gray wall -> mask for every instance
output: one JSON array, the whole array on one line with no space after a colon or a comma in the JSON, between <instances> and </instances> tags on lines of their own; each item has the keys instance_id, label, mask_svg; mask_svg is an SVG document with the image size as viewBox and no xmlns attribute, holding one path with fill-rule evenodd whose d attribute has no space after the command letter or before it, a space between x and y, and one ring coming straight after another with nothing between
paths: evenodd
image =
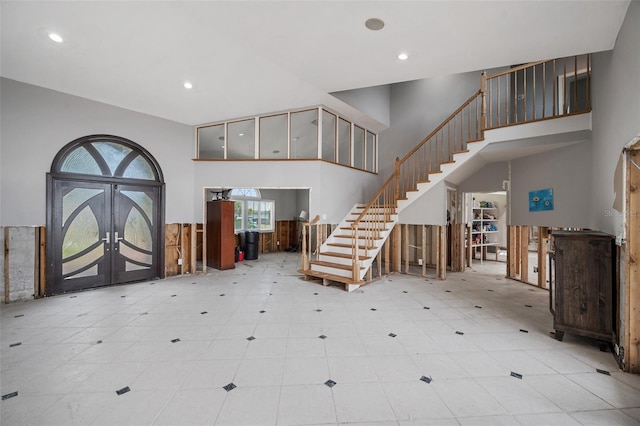
<instances>
[{"instance_id":1,"label":"gray wall","mask_svg":"<svg viewBox=\"0 0 640 426\"><path fill-rule=\"evenodd\" d=\"M390 124L390 85L376 86L344 91L330 93L335 97L356 108L388 127Z\"/></svg>"},{"instance_id":2,"label":"gray wall","mask_svg":"<svg viewBox=\"0 0 640 426\"><path fill-rule=\"evenodd\" d=\"M590 172L589 167L591 163L591 147L589 142L583 142L566 147L511 161L511 190L510 194L511 212L511 225L525 225L563 227L583 227L588 228L590 224L589 209L589 201L591 197ZM528 203L529 191L553 188L554 209L549 211L529 212Z\"/></svg>"},{"instance_id":3,"label":"gray wall","mask_svg":"<svg viewBox=\"0 0 640 426\"><path fill-rule=\"evenodd\" d=\"M638 30L640 26L640 1L631 1L625 19L617 38L614 50L593 55L592 97L593 101L593 130L592 134L593 156L590 166L590 183L592 194L590 209L591 226L595 229L612 234L622 234L624 227L624 222L622 217L624 184L623 180L621 151L624 146L640 133L640 78L638 72L640 68L640 36ZM619 291L620 295L619 306L623 307L627 306L627 299L625 277L626 260L623 255L621 259ZM625 328L626 309L620 309L620 328L621 344L628 332ZM622 247L623 253L627 247Z\"/></svg>"},{"instance_id":4,"label":"gray wall","mask_svg":"<svg viewBox=\"0 0 640 426\"><path fill-rule=\"evenodd\" d=\"M399 215L399 223L405 224L428 225L446 225L447 186L443 180L437 183L427 192L405 208Z\"/></svg>"},{"instance_id":5,"label":"gray wall","mask_svg":"<svg viewBox=\"0 0 640 426\"><path fill-rule=\"evenodd\" d=\"M308 194L308 201L301 197L296 204L296 215L303 209L308 211L311 219L316 215L326 215L325 223L339 223L355 203L368 202L379 188L375 185L376 175L347 167L319 161L248 161L239 167L237 162L212 162L200 161L195 163L194 187L193 192L197 194L203 194L202 188L212 187L217 188L251 187L260 188L285 189L304 191ZM202 195L194 197L191 201L194 211L199 212L195 220L202 221L203 203Z\"/></svg>"},{"instance_id":6,"label":"gray wall","mask_svg":"<svg viewBox=\"0 0 640 426\"><path fill-rule=\"evenodd\" d=\"M130 139L147 149L160 164L166 183L166 222L192 222L194 215L192 204L193 194L192 189L193 175L194 135L192 127L54 91L2 78L0 86L1 135L0 181L2 204L0 214L0 224L9 226L28 225L44 225L46 220L46 174L50 169L54 157L63 146L77 138L93 134L110 134Z\"/></svg>"},{"instance_id":7,"label":"gray wall","mask_svg":"<svg viewBox=\"0 0 640 426\"><path fill-rule=\"evenodd\" d=\"M481 80L481 72L468 73L404 82L391 85L390 121L391 127L379 134L379 163L380 179L385 180L393 170L395 158L404 156L453 112L474 93L480 88Z\"/></svg>"},{"instance_id":8,"label":"gray wall","mask_svg":"<svg viewBox=\"0 0 640 426\"><path fill-rule=\"evenodd\" d=\"M304 209L312 216L325 214L327 223L338 223L355 203L367 202L376 190L376 175L324 162L293 161L273 162L193 162L194 150L194 131L192 127L54 91L2 78L0 106L2 124L0 152L0 193L2 197L0 224L9 226L32 225L44 225L46 221L46 174L50 169L53 158L63 146L77 138L92 134L110 134L127 138L145 147L158 161L163 171L166 184L166 223L202 222L204 209L204 187L252 187L296 190L296 199L286 206L285 214L292 217Z\"/></svg>"},{"instance_id":9,"label":"gray wall","mask_svg":"<svg viewBox=\"0 0 640 426\"><path fill-rule=\"evenodd\" d=\"M503 161L501 162L489 163L467 179L458 185L458 189L461 193L478 192L486 192L503 191L503 181L508 180L508 162Z\"/></svg>"},{"instance_id":10,"label":"gray wall","mask_svg":"<svg viewBox=\"0 0 640 426\"><path fill-rule=\"evenodd\" d=\"M276 208L275 216L275 220L293 220L297 218L301 210L308 211L308 196L305 197L305 193L308 194L308 190L286 189L261 189L260 191L263 199L274 200ZM306 198L306 205L304 201ZM301 197L303 201L300 200Z\"/></svg>"},{"instance_id":11,"label":"gray wall","mask_svg":"<svg viewBox=\"0 0 640 426\"><path fill-rule=\"evenodd\" d=\"M620 160L622 148L636 136L640 134L640 37L638 29L640 25L640 1L631 1L624 21L617 38L614 50L593 55L593 77L592 82L593 98L593 157L590 166L590 183L592 194L590 209L591 213L591 226L595 229L612 234L621 233L623 229L622 210L622 198L623 186Z\"/></svg>"}]
</instances>

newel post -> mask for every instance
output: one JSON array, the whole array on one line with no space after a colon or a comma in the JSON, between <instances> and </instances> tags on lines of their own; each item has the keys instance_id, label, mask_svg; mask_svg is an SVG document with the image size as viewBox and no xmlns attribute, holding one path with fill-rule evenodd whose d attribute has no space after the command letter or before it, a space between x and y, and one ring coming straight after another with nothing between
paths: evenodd
<instances>
[{"instance_id":1,"label":"newel post","mask_svg":"<svg viewBox=\"0 0 640 426\"><path fill-rule=\"evenodd\" d=\"M486 105L487 80L487 75L486 71L483 71L481 77L481 96L482 100L481 111L481 136L484 140L484 132L487 126Z\"/></svg>"}]
</instances>

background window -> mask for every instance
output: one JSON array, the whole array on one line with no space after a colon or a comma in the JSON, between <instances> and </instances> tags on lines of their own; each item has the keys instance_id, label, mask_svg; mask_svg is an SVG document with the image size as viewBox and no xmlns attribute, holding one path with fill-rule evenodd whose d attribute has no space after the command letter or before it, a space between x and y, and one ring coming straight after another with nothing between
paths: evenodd
<instances>
[{"instance_id":1,"label":"background window","mask_svg":"<svg viewBox=\"0 0 640 426\"><path fill-rule=\"evenodd\" d=\"M287 114L273 116L260 118L260 159L286 159L288 154L287 148L288 136L288 121Z\"/></svg>"},{"instance_id":2,"label":"background window","mask_svg":"<svg viewBox=\"0 0 640 426\"><path fill-rule=\"evenodd\" d=\"M337 118L335 115L323 110L322 113L322 159L325 160L335 162L336 160L335 156L336 150L336 124Z\"/></svg>"},{"instance_id":3,"label":"background window","mask_svg":"<svg viewBox=\"0 0 640 426\"><path fill-rule=\"evenodd\" d=\"M318 158L318 109L309 110L291 113L291 141L290 143L291 149L290 159L314 159Z\"/></svg>"},{"instance_id":4,"label":"background window","mask_svg":"<svg viewBox=\"0 0 640 426\"><path fill-rule=\"evenodd\" d=\"M198 129L198 158L203 159L224 159L225 139L224 124L214 125L215 126L202 127Z\"/></svg>"},{"instance_id":5,"label":"background window","mask_svg":"<svg viewBox=\"0 0 640 426\"><path fill-rule=\"evenodd\" d=\"M338 163L349 166L351 165L350 152L351 130L351 123L341 118L340 117L338 127Z\"/></svg>"},{"instance_id":6,"label":"background window","mask_svg":"<svg viewBox=\"0 0 640 426\"><path fill-rule=\"evenodd\" d=\"M360 169L364 169L364 161L365 139L365 131L362 127L354 126L354 142L353 140L354 148L354 156L353 167Z\"/></svg>"},{"instance_id":7,"label":"background window","mask_svg":"<svg viewBox=\"0 0 640 426\"><path fill-rule=\"evenodd\" d=\"M376 142L376 136L372 133L367 131L366 136L366 145L365 149L366 155L365 170L375 172L375 163L376 145L375 140Z\"/></svg>"},{"instance_id":8,"label":"background window","mask_svg":"<svg viewBox=\"0 0 640 426\"><path fill-rule=\"evenodd\" d=\"M228 134L227 159L255 159L255 120L253 119L243 121L228 123Z\"/></svg>"}]
</instances>

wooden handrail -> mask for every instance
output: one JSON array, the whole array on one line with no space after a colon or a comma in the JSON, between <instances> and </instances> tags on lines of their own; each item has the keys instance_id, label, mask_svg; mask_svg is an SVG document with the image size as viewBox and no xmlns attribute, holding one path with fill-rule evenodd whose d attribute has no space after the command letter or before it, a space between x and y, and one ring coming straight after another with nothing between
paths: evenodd
<instances>
[{"instance_id":1,"label":"wooden handrail","mask_svg":"<svg viewBox=\"0 0 640 426\"><path fill-rule=\"evenodd\" d=\"M498 72L489 76L487 76L487 79L492 79L500 76L509 74L514 73L527 68L530 67L540 65L547 62L551 61L553 60L542 60L544 61L539 61L525 64Z\"/></svg>"},{"instance_id":2,"label":"wooden handrail","mask_svg":"<svg viewBox=\"0 0 640 426\"><path fill-rule=\"evenodd\" d=\"M426 143L446 125L467 106L480 94L481 94L481 90L479 90L475 93L466 101L455 111L451 114L434 130L407 154L400 160L400 164L404 163L411 156Z\"/></svg>"}]
</instances>

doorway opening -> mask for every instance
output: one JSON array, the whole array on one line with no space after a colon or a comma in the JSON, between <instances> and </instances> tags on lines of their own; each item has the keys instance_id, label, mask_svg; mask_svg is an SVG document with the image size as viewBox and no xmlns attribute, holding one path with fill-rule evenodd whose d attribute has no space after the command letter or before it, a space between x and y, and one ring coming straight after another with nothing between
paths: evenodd
<instances>
[{"instance_id":1,"label":"doorway opening","mask_svg":"<svg viewBox=\"0 0 640 426\"><path fill-rule=\"evenodd\" d=\"M470 193L465 194L465 209L468 232L467 245L469 261L469 266L486 262L499 262L503 267L507 260L507 223L508 211L507 194L503 191L496 192Z\"/></svg>"},{"instance_id":2,"label":"doorway opening","mask_svg":"<svg viewBox=\"0 0 640 426\"><path fill-rule=\"evenodd\" d=\"M52 295L109 285L153 279L162 276L164 253L164 182L160 166L145 149L130 140L111 135L92 135L75 140L65 146L55 157L47 177L47 283L45 295Z\"/></svg>"}]
</instances>

